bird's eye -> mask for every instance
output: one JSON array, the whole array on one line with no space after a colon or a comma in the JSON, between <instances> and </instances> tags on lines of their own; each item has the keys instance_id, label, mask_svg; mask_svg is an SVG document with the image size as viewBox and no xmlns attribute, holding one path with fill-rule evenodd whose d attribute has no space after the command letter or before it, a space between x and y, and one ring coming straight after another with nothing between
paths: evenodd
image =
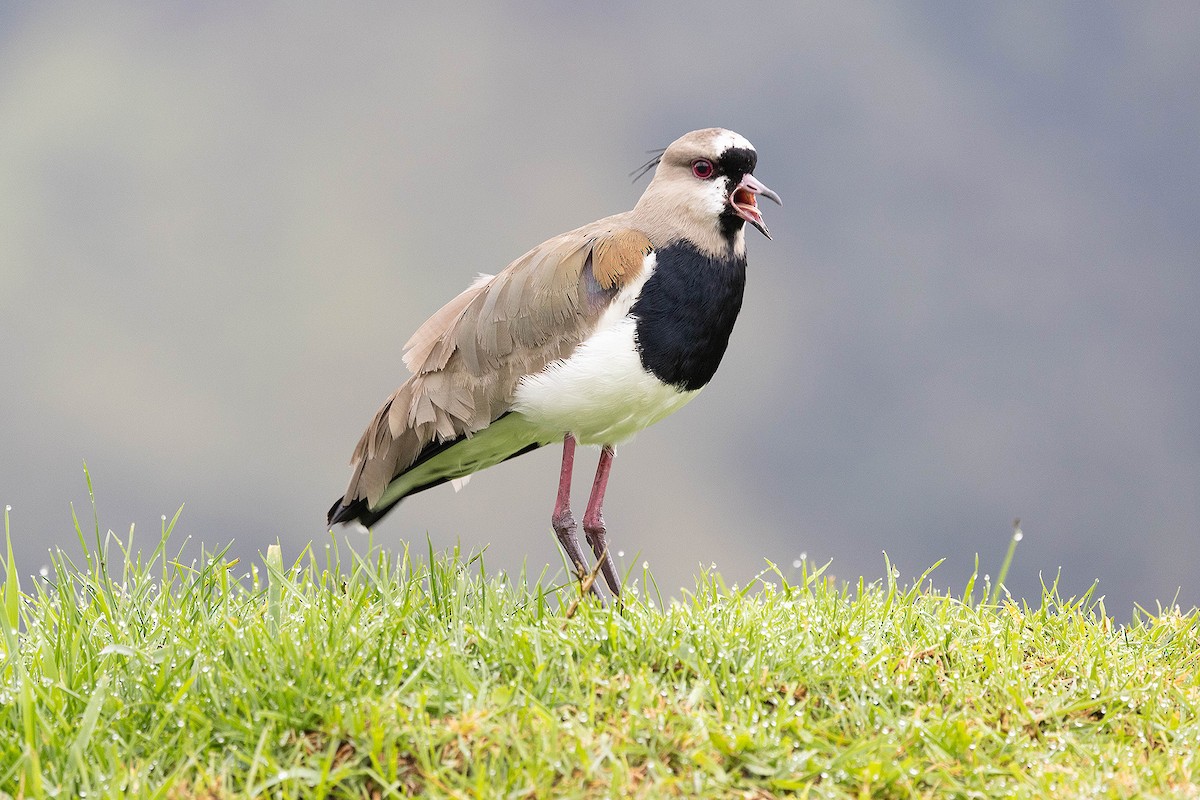
<instances>
[{"instance_id":1,"label":"bird's eye","mask_svg":"<svg viewBox=\"0 0 1200 800\"><path fill-rule=\"evenodd\" d=\"M712 162L706 159L697 159L691 163L693 174L698 178L704 180L711 178L716 173Z\"/></svg>"}]
</instances>

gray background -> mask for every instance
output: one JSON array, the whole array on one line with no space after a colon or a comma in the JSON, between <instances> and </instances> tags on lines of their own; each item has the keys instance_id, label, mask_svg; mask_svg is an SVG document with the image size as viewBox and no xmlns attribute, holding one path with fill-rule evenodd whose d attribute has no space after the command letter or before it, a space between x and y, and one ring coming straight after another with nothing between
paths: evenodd
<instances>
[{"instance_id":1,"label":"gray background","mask_svg":"<svg viewBox=\"0 0 1200 800\"><path fill-rule=\"evenodd\" d=\"M745 134L760 150L759 175L787 204L765 209L775 242L751 234L747 300L723 367L700 399L620 451L606 515L625 568L648 561L665 593L674 593L710 562L743 585L769 558L788 570L803 552L845 580L882 575L884 549L907 578L946 555L935 583L962 588L976 552L994 575L1017 515L1026 529L1009 584L1016 594L1037 598L1038 575L1063 570L1063 591L1077 594L1098 578L1110 612L1127 619L1135 603L1200 602L1200 264L1200 6L1189 4L565 4L312 7L221 4L0 7L0 503L9 503L21 571L34 573L54 543L76 550L68 503L90 518L81 460L91 467L102 525L154 541L161 517L186 504L178 532L249 558L279 537L287 554L327 537L322 517L347 480L346 460L369 415L404 376L400 347L414 327L482 271L492 272L548 236L634 204L642 188L627 177L646 155L689 129L719 124ZM458 496L445 486L408 501L374 533L383 546L486 547L491 567L562 570L548 523L559 455L555 448L482 473ZM581 508L595 458L590 450L578 464L576 501Z\"/></svg>"}]
</instances>

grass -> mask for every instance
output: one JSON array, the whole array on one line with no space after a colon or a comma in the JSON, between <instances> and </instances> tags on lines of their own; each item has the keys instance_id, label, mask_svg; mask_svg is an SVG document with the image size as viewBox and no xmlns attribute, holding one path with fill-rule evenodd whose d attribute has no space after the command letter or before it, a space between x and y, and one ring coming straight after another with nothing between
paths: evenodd
<instances>
[{"instance_id":1,"label":"grass","mask_svg":"<svg viewBox=\"0 0 1200 800\"><path fill-rule=\"evenodd\" d=\"M58 552L47 574L20 587L10 544L3 581L4 654L0 664L0 796L207 798L246 797L899 797L1196 796L1200 791L1200 617L1171 608L1117 626L1092 595L1065 601L1049 586L1037 608L1004 601L999 587L967 585L960 597L933 590L927 580L837 583L805 563L793 575L771 568L748 587L727 586L716 573L701 574L694 591L665 605L642 577L622 609L581 602L567 617L577 586L547 589L523 576L488 575L479 556L342 551L334 539L288 563L275 547L249 568L215 551L190 560L169 551L170 521L150 553L141 554L132 540L99 535L78 566Z\"/></svg>"}]
</instances>

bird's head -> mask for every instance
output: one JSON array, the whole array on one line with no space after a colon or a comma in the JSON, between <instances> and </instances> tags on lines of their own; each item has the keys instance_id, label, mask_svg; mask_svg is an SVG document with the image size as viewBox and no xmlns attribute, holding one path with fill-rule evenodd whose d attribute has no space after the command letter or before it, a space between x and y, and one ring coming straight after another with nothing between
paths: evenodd
<instances>
[{"instance_id":1,"label":"bird's head","mask_svg":"<svg viewBox=\"0 0 1200 800\"><path fill-rule=\"evenodd\" d=\"M674 232L716 252L731 248L738 252L744 250L744 222L750 222L769 239L770 235L756 200L760 195L782 205L781 198L753 175L758 155L749 141L735 132L719 128L708 128L687 133L672 143L645 168L657 167L654 176L637 206L639 212L661 224L673 221Z\"/></svg>"}]
</instances>

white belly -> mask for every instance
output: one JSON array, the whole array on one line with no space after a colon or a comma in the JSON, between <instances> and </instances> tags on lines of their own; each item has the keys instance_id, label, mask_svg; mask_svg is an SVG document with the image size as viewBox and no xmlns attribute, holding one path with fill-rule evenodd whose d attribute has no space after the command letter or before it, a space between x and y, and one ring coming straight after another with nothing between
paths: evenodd
<instances>
[{"instance_id":1,"label":"white belly","mask_svg":"<svg viewBox=\"0 0 1200 800\"><path fill-rule=\"evenodd\" d=\"M550 365L542 372L522 378L515 394L513 410L548 434L570 432L583 444L617 444L676 411L700 391L682 391L661 381L643 369L634 341L635 321L624 315L613 321L611 315L594 335L576 348L570 357Z\"/></svg>"}]
</instances>

